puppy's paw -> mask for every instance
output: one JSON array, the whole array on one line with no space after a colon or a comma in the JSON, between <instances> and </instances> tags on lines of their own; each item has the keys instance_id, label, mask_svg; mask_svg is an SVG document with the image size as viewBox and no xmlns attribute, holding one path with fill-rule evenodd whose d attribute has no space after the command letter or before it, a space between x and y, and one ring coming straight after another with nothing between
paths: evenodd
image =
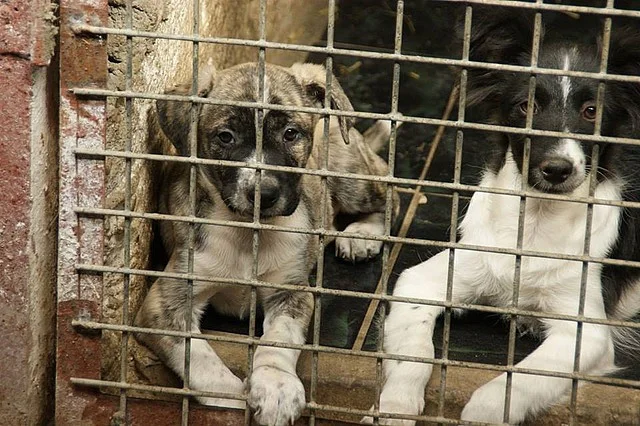
<instances>
[{"instance_id":1,"label":"puppy's paw","mask_svg":"<svg viewBox=\"0 0 640 426\"><path fill-rule=\"evenodd\" d=\"M461 415L461 420L491 423L502 423L504 416L505 391L506 379L502 381L502 377L499 377L484 385L476 390L469 401L465 406ZM518 396L514 389L511 400L509 422L511 424L517 424L525 420L526 410L522 405L522 400Z\"/></svg>"},{"instance_id":2,"label":"puppy's paw","mask_svg":"<svg viewBox=\"0 0 640 426\"><path fill-rule=\"evenodd\" d=\"M370 240L342 237L337 237L335 242L336 250L336 256L353 262L367 260L372 258L379 254L383 245L383 241ZM381 224L377 223L363 222L355 222L348 225L343 232L348 232L364 234L382 235L383 229L381 229Z\"/></svg>"},{"instance_id":3,"label":"puppy's paw","mask_svg":"<svg viewBox=\"0 0 640 426\"><path fill-rule=\"evenodd\" d=\"M204 390L214 392L221 392L242 395L245 389L244 384L239 378L234 376L226 378L223 382L216 382L214 386L209 386ZM245 401L243 400L221 398L205 397L196 397L198 402L204 405L228 408L245 409L246 405Z\"/></svg>"},{"instance_id":4,"label":"puppy's paw","mask_svg":"<svg viewBox=\"0 0 640 426\"><path fill-rule=\"evenodd\" d=\"M259 424L273 426L290 425L299 418L306 404L304 387L298 377L292 374L266 366L261 366L254 371L249 381L250 391L249 389L248 403L254 411L254 418Z\"/></svg>"}]
</instances>

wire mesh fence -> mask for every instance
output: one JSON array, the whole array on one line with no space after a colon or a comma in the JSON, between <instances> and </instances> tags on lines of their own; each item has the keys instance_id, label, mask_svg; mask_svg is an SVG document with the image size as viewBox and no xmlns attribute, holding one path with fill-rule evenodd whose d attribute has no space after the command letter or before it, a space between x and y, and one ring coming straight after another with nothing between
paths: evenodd
<instances>
[{"instance_id":1,"label":"wire mesh fence","mask_svg":"<svg viewBox=\"0 0 640 426\"><path fill-rule=\"evenodd\" d=\"M463 150L468 132L481 131L526 135L522 175L528 176L531 137L571 138L594 143L590 166L594 171L599 165L599 143L640 145L640 140L602 134L602 116L607 82L640 82L640 76L610 74L606 72L613 18L640 18L640 10L617 8L611 0L598 7L535 1L448 1L461 7L463 24L461 56L455 58L403 53L403 35L408 17L404 10L409 2L398 0L391 10L395 25L392 51L342 47L335 37L338 6L335 0L328 0L326 38L322 46L274 42L266 39L267 9L273 5L265 0L259 0L257 38L202 37L199 18L203 8L199 0L191 2L192 34L157 33L134 28L135 0L126 0L126 24L123 28L78 21L68 24L76 37L122 37L126 43L125 90L102 87L73 87L69 90L80 99L109 99L124 102L126 135L123 151L99 146L77 146L73 151L75 165L100 164L113 159L124 162L124 205L115 207L76 199L70 207L75 215L99 225L111 217L123 221L122 266L114 266L96 259L78 259L72 266L77 277L100 277L110 273L122 277L121 318L117 323L78 318L72 322L77 329L116 332L120 336L119 380L71 377L72 384L113 389L119 394L119 411L126 418L131 390L178 396L182 400L181 423L189 424L191 397L198 396L244 400L246 395L199 391L190 386L192 340L236 343L247 347L246 374L251 376L256 348L264 346L300 350L312 356L306 406L309 424L315 424L329 412L368 416L369 410L323 403L318 397L320 354L350 355L375 360L375 369L366 373L375 378L374 419L399 418L456 425L461 421L446 416L447 370L450 366L508 373L504 414L509 412L512 374L516 373L571 379L570 423L577 423L578 385L583 381L640 390L639 379L596 376L580 372L581 338L583 324L596 324L640 330L638 322L585 316L584 310L590 264L638 268L638 261L590 255L593 208L598 205L640 209L640 202L596 198L597 174L590 176L588 196L579 197L533 191L524 178L520 191L485 187L462 182ZM222 105L246 108L254 113L256 158L262 158L265 114L270 111L285 111L368 120L390 121L387 176L379 176L329 170L329 120L323 120L323 163L317 168L286 167L259 161L234 161L198 157L198 113L201 105ZM590 134L538 129L533 126L533 106L528 107L525 127L511 127L467 120L468 70L476 69L519 73L529 77L529 105L534 105L537 78L544 75L598 80L596 129ZM324 227L294 228L265 223L260 211L261 171L276 171L318 177L322 183L323 223L327 212L327 179L340 178L382 183L386 185L383 235L351 233ZM193 287L196 282L236 285L249 289L248 334L235 336L194 332L189 314L183 331L131 326L135 313L129 310L132 277L154 280L160 278L183 280L189 288L187 306L193 308ZM601 18L603 39L599 70L595 72L543 68L537 63L542 34L542 12L594 15ZM475 6L518 8L532 12L534 32L530 67L470 60ZM268 102L265 85L267 50L295 51L326 56L326 91L323 107L306 107ZM543 258L582 263L579 314L571 315L534 310L519 306L522 263L524 258ZM588 206L582 254L552 253L527 249L523 244L526 202L532 199L570 201ZM452 301L455 256L458 250L512 255L515 259L511 306L501 307ZM389 300L445 308L440 355L432 358L384 353L382 326L373 317L384 318ZM382 363L384 359L429 363L440 367L439 391L434 415L404 416L379 411L379 400L383 379ZM208 44L257 48L256 101L240 101L202 97L197 93L202 62L201 47ZM187 96L149 92L133 87L135 40L158 39L191 43L191 91ZM388 112L338 110L331 105L334 58L345 57L380 61L393 67ZM515 359L519 320L523 318L571 321L577 324L573 372L568 373L518 367ZM197 214L198 167L209 165L254 170L256 183L251 221L213 219ZM485 193L520 197L516 248L463 244L458 239L459 216L470 194ZM189 152L183 156L135 151L131 146L135 123L134 102L139 101L181 101L189 104ZM260 279L258 260L261 236L266 231L317 236L319 246L314 285L306 287ZM459 360L450 358L450 337L453 314L456 308L503 315L508 318L508 345L505 365ZM201 224L251 230L252 269L248 279L194 273L195 228ZM388 290L401 247L428 247L432 249L450 249L446 301L395 296ZM258 290L265 288L311 293L315 302L308 343L296 344L260 339ZM328 287L324 245L337 236L384 242L379 274L372 292ZM160 168L163 163L181 163L189 165L188 215L172 215L134 209L134 186L131 177L136 162L146 162ZM182 388L131 383L128 379L130 338L137 333L185 339ZM137 221L182 223L189 224L187 266L183 273L131 267L132 227ZM399 106L402 68L408 64L440 65L443 73L451 73L446 67L457 67L456 80L441 119L401 113ZM321 343L322 317L326 296L362 299L369 306L358 326L356 339L346 348ZM438 128L419 176L401 177L396 170L400 124L430 126ZM444 240L407 236L423 195L446 196L450 205L448 234ZM426 177L444 131L454 130L452 176L450 182ZM401 218L393 218L393 194L404 191L411 195ZM366 337L375 328L379 337L373 348L363 348ZM251 423L251 411L246 407L244 422ZM430 200L421 209L430 207Z\"/></svg>"}]
</instances>

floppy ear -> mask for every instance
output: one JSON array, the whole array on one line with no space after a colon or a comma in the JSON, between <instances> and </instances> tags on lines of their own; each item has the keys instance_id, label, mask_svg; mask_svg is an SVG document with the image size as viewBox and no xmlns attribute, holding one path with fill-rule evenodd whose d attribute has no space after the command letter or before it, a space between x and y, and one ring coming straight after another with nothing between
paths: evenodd
<instances>
[{"instance_id":1,"label":"floppy ear","mask_svg":"<svg viewBox=\"0 0 640 426\"><path fill-rule=\"evenodd\" d=\"M610 47L607 72L610 74L616 74L636 76L640 76L640 32L637 28L630 26L626 26L614 30L611 35ZM634 130L640 129L640 83L632 82L608 82L607 87L607 91L612 93L608 97L630 115Z\"/></svg>"},{"instance_id":2,"label":"floppy ear","mask_svg":"<svg viewBox=\"0 0 640 426\"><path fill-rule=\"evenodd\" d=\"M326 69L323 65L297 63L291 67L291 71L297 78L303 87L306 93L317 107L323 107L326 91ZM343 111L353 111L353 106L340 85L336 77L332 73L331 86L331 108ZM349 132L355 121L353 117L338 116L338 119L340 131L345 143L349 144Z\"/></svg>"},{"instance_id":3,"label":"floppy ear","mask_svg":"<svg viewBox=\"0 0 640 426\"><path fill-rule=\"evenodd\" d=\"M189 155L189 142L191 107L190 101L178 101L158 100L156 103L156 109L159 123L162 130L181 155L185 156ZM212 88L213 80L215 73L215 69L211 60L199 72L199 79L197 96L202 97L207 97ZM192 84L189 82L176 85L163 93L173 95L190 96ZM197 104L198 115L203 104Z\"/></svg>"},{"instance_id":4,"label":"floppy ear","mask_svg":"<svg viewBox=\"0 0 640 426\"><path fill-rule=\"evenodd\" d=\"M470 59L474 61L507 64L518 64L531 55L533 40L534 13L523 11L498 9L494 7L486 8L475 6L473 10L470 46ZM502 83L507 74L505 71L490 70L474 68L469 70L469 83L467 97L467 105L476 104L490 98L498 98L504 96ZM464 38L464 17L462 17L457 26L458 44L462 50L462 42Z\"/></svg>"}]
</instances>

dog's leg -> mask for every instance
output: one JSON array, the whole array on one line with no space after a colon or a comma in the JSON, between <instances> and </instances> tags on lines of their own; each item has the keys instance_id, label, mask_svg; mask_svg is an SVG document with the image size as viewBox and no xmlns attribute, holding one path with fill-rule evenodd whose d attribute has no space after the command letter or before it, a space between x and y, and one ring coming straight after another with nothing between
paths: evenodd
<instances>
[{"instance_id":1,"label":"dog's leg","mask_svg":"<svg viewBox=\"0 0 640 426\"><path fill-rule=\"evenodd\" d=\"M253 372L249 380L249 391L248 402L254 411L254 417L258 423L271 426L290 425L300 416L306 402L304 388L296 372L296 365L301 350L279 348L259 345L254 355ZM313 298L310 293L282 291L278 291L265 298L263 304L265 312L264 333L261 339L286 343L305 344L307 329L313 309Z\"/></svg>"},{"instance_id":2,"label":"dog's leg","mask_svg":"<svg viewBox=\"0 0 640 426\"><path fill-rule=\"evenodd\" d=\"M571 379L523 374L513 374L512 378L509 423L521 423L527 416L546 409L562 400L571 388ZM545 320L546 338L538 348L517 365L516 367L567 373L573 372L577 329L576 323L569 321ZM608 327L594 324L583 324L580 360L580 373L601 375L614 370L614 348ZM462 413L463 420L499 423L503 421L503 417L506 387L506 374L502 374L475 391ZM554 311L573 315L577 314L577 294L564 305L557 306ZM594 302L585 307L585 315L589 317L604 317L601 298L599 302ZM592 291L600 291L599 286Z\"/></svg>"},{"instance_id":3,"label":"dog's leg","mask_svg":"<svg viewBox=\"0 0 640 426\"><path fill-rule=\"evenodd\" d=\"M443 307L399 302L391 302L389 314L385 320L384 335L384 351L389 354L396 354L423 357L434 357L433 330L437 318L443 311ZM433 368L433 364L392 360L383 360L383 367L385 380L380 397L379 411L384 412L417 415L423 411L425 389ZM399 278L394 291L394 296L406 297L440 301L446 301L449 254L448 250L440 253L425 262L404 271ZM473 252L458 250L455 254L454 275L452 289L452 301L468 300L474 296L473 283L486 278L482 266ZM380 419L380 424L393 425L412 425L416 422L406 420ZM372 423L372 417L364 418L363 423Z\"/></svg>"},{"instance_id":4,"label":"dog's leg","mask_svg":"<svg viewBox=\"0 0 640 426\"><path fill-rule=\"evenodd\" d=\"M161 278L153 284L136 317L136 326L141 327L186 331L187 316L191 315L191 332L200 333L199 323L203 310L211 293L212 283L195 282L193 286L193 309L189 312L187 304L187 295L188 287L186 281ZM200 339L191 339L189 381L190 387L197 390L235 394L241 397L244 392L244 383L231 372L214 351L207 341ZM151 349L177 374L184 379L185 348L185 339L176 337L137 333L136 338ZM204 397L197 397L198 401L203 404L234 408L244 408L246 403L242 400ZM171 261L166 271L173 271ZM193 273L199 274L195 265Z\"/></svg>"}]
</instances>

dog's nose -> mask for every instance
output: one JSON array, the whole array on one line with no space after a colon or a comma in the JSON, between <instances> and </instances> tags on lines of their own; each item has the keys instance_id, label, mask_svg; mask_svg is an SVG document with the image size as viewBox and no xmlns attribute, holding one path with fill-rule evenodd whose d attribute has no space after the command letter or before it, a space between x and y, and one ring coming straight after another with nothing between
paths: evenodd
<instances>
[{"instance_id":1,"label":"dog's nose","mask_svg":"<svg viewBox=\"0 0 640 426\"><path fill-rule=\"evenodd\" d=\"M546 160L541 163L540 168L543 176L545 180L552 184L560 184L566 181L573 171L573 164L568 160L561 158L557 158L555 159Z\"/></svg>"},{"instance_id":2,"label":"dog's nose","mask_svg":"<svg viewBox=\"0 0 640 426\"><path fill-rule=\"evenodd\" d=\"M260 209L263 210L269 209L275 205L279 199L280 193L279 187L276 185L272 185L262 184L260 190L261 194L260 199ZM247 192L247 198L251 204L253 204L254 196L254 190L252 189Z\"/></svg>"}]
</instances>

